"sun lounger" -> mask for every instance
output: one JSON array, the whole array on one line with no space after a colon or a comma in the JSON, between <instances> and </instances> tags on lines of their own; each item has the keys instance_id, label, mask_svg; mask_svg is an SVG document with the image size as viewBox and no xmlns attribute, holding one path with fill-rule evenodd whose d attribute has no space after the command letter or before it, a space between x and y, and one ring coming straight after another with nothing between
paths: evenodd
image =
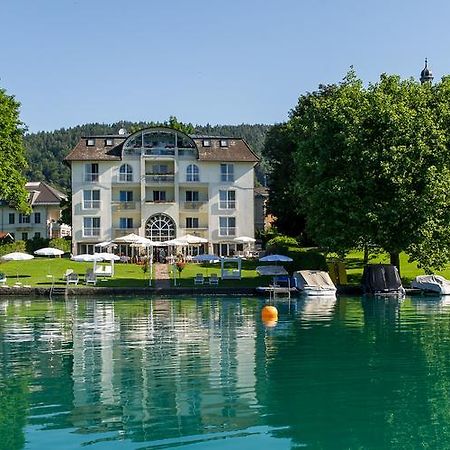
<instances>
[{"instance_id":1,"label":"sun lounger","mask_svg":"<svg viewBox=\"0 0 450 450\"><path fill-rule=\"evenodd\" d=\"M217 274L214 273L209 276L209 284L212 285L218 285L219 283L219 279Z\"/></svg>"},{"instance_id":2,"label":"sun lounger","mask_svg":"<svg viewBox=\"0 0 450 450\"><path fill-rule=\"evenodd\" d=\"M77 285L79 281L79 279L78 274L77 274L73 272L66 277L66 285L73 284Z\"/></svg>"},{"instance_id":3,"label":"sun lounger","mask_svg":"<svg viewBox=\"0 0 450 450\"><path fill-rule=\"evenodd\" d=\"M203 274L199 273L201 274L197 274L194 279L194 285L203 285L204 283L204 278Z\"/></svg>"}]
</instances>

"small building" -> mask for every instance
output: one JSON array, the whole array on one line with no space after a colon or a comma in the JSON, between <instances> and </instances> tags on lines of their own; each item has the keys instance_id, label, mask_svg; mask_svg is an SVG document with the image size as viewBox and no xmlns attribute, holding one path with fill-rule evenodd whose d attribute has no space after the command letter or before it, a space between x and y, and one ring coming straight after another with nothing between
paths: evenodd
<instances>
[{"instance_id":1,"label":"small building","mask_svg":"<svg viewBox=\"0 0 450 450\"><path fill-rule=\"evenodd\" d=\"M21 213L4 203L0 205L0 232L8 233L16 240L27 240L35 238L45 238L50 239L59 237L70 236L71 232L71 227L67 225L58 223L61 216L61 200L67 199L67 196L58 190L43 182L27 182L25 187L29 194L28 201L33 211L29 215Z\"/></svg>"}]
</instances>

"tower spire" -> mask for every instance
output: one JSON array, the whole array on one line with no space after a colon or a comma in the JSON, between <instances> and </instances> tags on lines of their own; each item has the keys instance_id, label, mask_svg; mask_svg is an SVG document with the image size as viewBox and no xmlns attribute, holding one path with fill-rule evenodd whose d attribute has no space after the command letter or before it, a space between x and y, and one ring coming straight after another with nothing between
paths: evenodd
<instances>
[{"instance_id":1,"label":"tower spire","mask_svg":"<svg viewBox=\"0 0 450 450\"><path fill-rule=\"evenodd\" d=\"M432 82L434 77L433 76L431 71L428 67L428 60L429 59L425 58L425 66L423 70L422 69L420 77L420 81L422 84L426 83L430 83Z\"/></svg>"}]
</instances>

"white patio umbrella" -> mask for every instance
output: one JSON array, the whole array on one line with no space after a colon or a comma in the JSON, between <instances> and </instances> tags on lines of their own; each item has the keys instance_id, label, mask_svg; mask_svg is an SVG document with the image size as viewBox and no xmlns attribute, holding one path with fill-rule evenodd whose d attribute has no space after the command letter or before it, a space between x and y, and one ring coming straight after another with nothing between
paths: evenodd
<instances>
[{"instance_id":1,"label":"white patio umbrella","mask_svg":"<svg viewBox=\"0 0 450 450\"><path fill-rule=\"evenodd\" d=\"M60 256L64 254L65 252L61 250L60 249L47 247L48 248L42 248L35 251L34 254L40 256Z\"/></svg>"},{"instance_id":2,"label":"white patio umbrella","mask_svg":"<svg viewBox=\"0 0 450 450\"><path fill-rule=\"evenodd\" d=\"M134 243L138 243L142 242L143 239L148 239L131 232L130 234L114 239L114 243L130 244Z\"/></svg>"},{"instance_id":3,"label":"white patio umbrella","mask_svg":"<svg viewBox=\"0 0 450 450\"><path fill-rule=\"evenodd\" d=\"M216 255L210 254L202 254L194 256L193 256L192 260L195 262L210 262L210 263L214 262L218 262L220 261L220 257Z\"/></svg>"},{"instance_id":4,"label":"white patio umbrella","mask_svg":"<svg viewBox=\"0 0 450 450\"><path fill-rule=\"evenodd\" d=\"M118 246L111 241L104 241L99 243L98 243L94 245L94 247L105 248L115 248Z\"/></svg>"},{"instance_id":5,"label":"white patio umbrella","mask_svg":"<svg viewBox=\"0 0 450 450\"><path fill-rule=\"evenodd\" d=\"M251 237L245 236L241 236L233 239L233 241L234 241L238 243L247 244L255 243L256 241L256 239Z\"/></svg>"},{"instance_id":6,"label":"white patio umbrella","mask_svg":"<svg viewBox=\"0 0 450 450\"><path fill-rule=\"evenodd\" d=\"M26 253L18 252L14 252L1 256L1 259L5 261L18 261L29 260L34 259L34 256Z\"/></svg>"},{"instance_id":7,"label":"white patio umbrella","mask_svg":"<svg viewBox=\"0 0 450 450\"><path fill-rule=\"evenodd\" d=\"M186 235L178 237L177 240L185 242L188 244L197 244L206 243L209 241L206 239L198 236L187 234Z\"/></svg>"},{"instance_id":8,"label":"white patio umbrella","mask_svg":"<svg viewBox=\"0 0 450 450\"><path fill-rule=\"evenodd\" d=\"M294 260L293 259L285 255L273 254L262 257L262 258L259 259L260 262L291 262Z\"/></svg>"},{"instance_id":9,"label":"white patio umbrella","mask_svg":"<svg viewBox=\"0 0 450 450\"><path fill-rule=\"evenodd\" d=\"M34 259L34 256L26 253L20 252L13 252L0 257L0 259L1 259L5 261L22 261ZM18 273L18 269L17 267L16 280L17 285L18 283L18 277L19 277Z\"/></svg>"},{"instance_id":10,"label":"white patio umbrella","mask_svg":"<svg viewBox=\"0 0 450 450\"><path fill-rule=\"evenodd\" d=\"M71 257L73 258L70 259L77 262L92 262L97 261L95 262L103 261L103 257L97 255L87 254L82 254Z\"/></svg>"},{"instance_id":11,"label":"white patio umbrella","mask_svg":"<svg viewBox=\"0 0 450 450\"><path fill-rule=\"evenodd\" d=\"M100 260L107 261L116 261L120 260L120 256L116 255L112 253L103 252L101 253L94 253L94 255L92 256L103 258Z\"/></svg>"}]
</instances>

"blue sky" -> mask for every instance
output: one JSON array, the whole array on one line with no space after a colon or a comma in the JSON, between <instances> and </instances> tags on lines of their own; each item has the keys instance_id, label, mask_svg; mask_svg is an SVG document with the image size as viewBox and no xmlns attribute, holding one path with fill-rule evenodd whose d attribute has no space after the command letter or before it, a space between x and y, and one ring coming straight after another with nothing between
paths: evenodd
<instances>
[{"instance_id":1,"label":"blue sky","mask_svg":"<svg viewBox=\"0 0 450 450\"><path fill-rule=\"evenodd\" d=\"M21 117L31 131L50 130L91 122L111 123L120 120L164 120L175 114L179 120L200 124L272 123L284 121L301 93L317 89L318 84L340 81L352 64L364 82L376 81L382 72L396 73L404 77L418 77L426 55L437 80L450 72L450 35L447 31L450 14L450 2L443 1L366 0L267 0L263 1L243 0L174 0L170 1L134 0L123 2L112 0L2 0L0 39L1 44L0 85L21 102Z\"/></svg>"}]
</instances>

